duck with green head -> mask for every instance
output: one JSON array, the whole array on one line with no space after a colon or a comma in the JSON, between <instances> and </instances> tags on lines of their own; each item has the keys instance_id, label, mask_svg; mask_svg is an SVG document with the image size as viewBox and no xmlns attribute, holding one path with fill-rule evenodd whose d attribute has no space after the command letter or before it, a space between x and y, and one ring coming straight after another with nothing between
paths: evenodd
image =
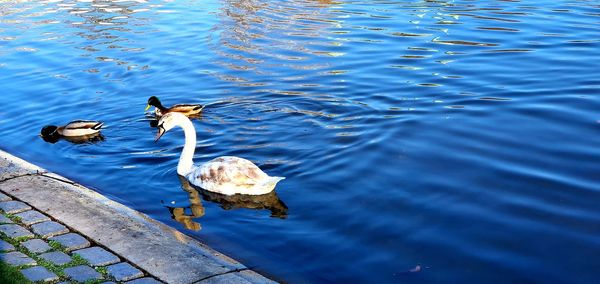
<instances>
[{"instance_id":1,"label":"duck with green head","mask_svg":"<svg viewBox=\"0 0 600 284\"><path fill-rule=\"evenodd\" d=\"M89 138L94 137L98 135L103 125L103 122L88 120L74 120L63 126L47 125L42 128L40 132L40 136L46 141L51 142L55 142L62 137L67 139L71 138L75 140L85 140Z\"/></svg>"},{"instance_id":2,"label":"duck with green head","mask_svg":"<svg viewBox=\"0 0 600 284\"><path fill-rule=\"evenodd\" d=\"M172 106L168 108L163 106L159 99L155 96L151 96L148 100L145 110L146 112L151 106L155 106L155 114L157 118L159 118L168 113L175 112L183 114L189 117L195 117L199 115L203 110L204 106L197 104L177 104Z\"/></svg>"}]
</instances>

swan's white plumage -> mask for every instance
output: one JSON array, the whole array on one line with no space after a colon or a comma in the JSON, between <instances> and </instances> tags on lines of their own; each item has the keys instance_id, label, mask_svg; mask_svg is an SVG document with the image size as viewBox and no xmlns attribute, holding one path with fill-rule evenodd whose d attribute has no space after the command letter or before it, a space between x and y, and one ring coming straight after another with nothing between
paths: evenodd
<instances>
[{"instance_id":1,"label":"swan's white plumage","mask_svg":"<svg viewBox=\"0 0 600 284\"><path fill-rule=\"evenodd\" d=\"M192 160L195 149L196 141L196 134L194 126L191 122L185 115L178 113L167 113L159 120L158 125L159 131L157 140L165 132L176 126L180 126L184 129L185 137L185 144L178 165L177 172L188 179L191 183L208 191L229 195L237 194L260 195L271 192L283 177L270 177L257 166L250 161L242 158L231 156L224 156L216 158L200 165L194 165Z\"/></svg>"},{"instance_id":2,"label":"swan's white plumage","mask_svg":"<svg viewBox=\"0 0 600 284\"><path fill-rule=\"evenodd\" d=\"M188 180L193 184L209 191L229 195L238 193L243 194L252 194L254 195L265 194L273 190L277 182L283 179L282 177L270 177L259 168L251 162L245 159L231 156L223 156L212 160L194 168L192 172L188 175Z\"/></svg>"}]
</instances>

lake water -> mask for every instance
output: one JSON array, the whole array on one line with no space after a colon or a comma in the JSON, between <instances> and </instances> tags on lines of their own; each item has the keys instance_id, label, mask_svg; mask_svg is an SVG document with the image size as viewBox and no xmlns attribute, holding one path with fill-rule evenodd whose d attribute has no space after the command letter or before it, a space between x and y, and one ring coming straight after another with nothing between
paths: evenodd
<instances>
[{"instance_id":1,"label":"lake water","mask_svg":"<svg viewBox=\"0 0 600 284\"><path fill-rule=\"evenodd\" d=\"M405 282L409 283L597 283L600 273L600 6L598 1L513 0L509 1L265 1L261 0L181 1L52 1L1 1L0 6L0 148L88 186L113 199L175 227L275 279L293 283ZM204 115L194 122L197 132L196 163L222 155L236 155L252 160L271 175L288 177L277 186L276 194L256 199L225 200L196 192L180 182L175 169L183 143L183 131L171 131L156 143L144 106L152 94L168 105L179 103L207 103ZM105 121L104 140L93 143L45 142L37 135L43 125L65 123L78 118Z\"/></svg>"}]
</instances>

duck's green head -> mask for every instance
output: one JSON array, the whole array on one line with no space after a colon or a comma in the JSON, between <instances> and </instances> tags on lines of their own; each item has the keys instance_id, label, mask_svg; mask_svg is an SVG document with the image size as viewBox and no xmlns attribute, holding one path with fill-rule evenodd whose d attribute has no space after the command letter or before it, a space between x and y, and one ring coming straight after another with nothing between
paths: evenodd
<instances>
[{"instance_id":1,"label":"duck's green head","mask_svg":"<svg viewBox=\"0 0 600 284\"><path fill-rule=\"evenodd\" d=\"M146 105L145 111L146 111L152 106L156 107L157 108L162 109L164 108L161 103L159 99L157 97L153 96L152 96L148 99L147 103L147 107Z\"/></svg>"},{"instance_id":2,"label":"duck's green head","mask_svg":"<svg viewBox=\"0 0 600 284\"><path fill-rule=\"evenodd\" d=\"M58 134L57 131L58 127L53 125L47 125L42 128L40 134L43 137L52 137Z\"/></svg>"},{"instance_id":3,"label":"duck's green head","mask_svg":"<svg viewBox=\"0 0 600 284\"><path fill-rule=\"evenodd\" d=\"M58 126L49 125L48 126L44 126L41 130L40 135L44 141L51 143L56 143L60 138L60 136L58 132Z\"/></svg>"}]
</instances>

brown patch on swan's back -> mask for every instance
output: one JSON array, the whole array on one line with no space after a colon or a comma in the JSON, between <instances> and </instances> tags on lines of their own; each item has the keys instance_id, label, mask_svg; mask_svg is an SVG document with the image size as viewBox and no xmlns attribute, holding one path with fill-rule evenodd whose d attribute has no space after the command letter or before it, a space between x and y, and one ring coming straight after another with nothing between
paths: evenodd
<instances>
[{"instance_id":1,"label":"brown patch on swan's back","mask_svg":"<svg viewBox=\"0 0 600 284\"><path fill-rule=\"evenodd\" d=\"M208 181L210 177L206 174L208 173L202 172L201 172L199 176L196 178L199 178L202 182L206 182Z\"/></svg>"},{"instance_id":2,"label":"brown patch on swan's back","mask_svg":"<svg viewBox=\"0 0 600 284\"><path fill-rule=\"evenodd\" d=\"M248 171L248 175L250 178L257 179L259 178L259 175L256 169L254 168L250 168Z\"/></svg>"}]
</instances>

